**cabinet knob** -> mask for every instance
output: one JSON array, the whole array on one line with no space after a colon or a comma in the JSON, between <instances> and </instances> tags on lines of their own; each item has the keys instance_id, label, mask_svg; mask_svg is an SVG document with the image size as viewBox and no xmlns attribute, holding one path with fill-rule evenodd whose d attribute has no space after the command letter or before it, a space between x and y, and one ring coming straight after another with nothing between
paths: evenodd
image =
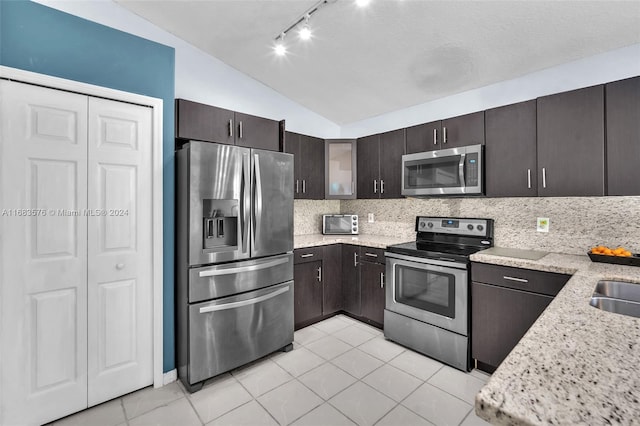
<instances>
[{"instance_id":1,"label":"cabinet knob","mask_svg":"<svg viewBox=\"0 0 640 426\"><path fill-rule=\"evenodd\" d=\"M124 263L117 263L116 265L116 269L119 270L120 270L124 269L125 265Z\"/></svg>"}]
</instances>

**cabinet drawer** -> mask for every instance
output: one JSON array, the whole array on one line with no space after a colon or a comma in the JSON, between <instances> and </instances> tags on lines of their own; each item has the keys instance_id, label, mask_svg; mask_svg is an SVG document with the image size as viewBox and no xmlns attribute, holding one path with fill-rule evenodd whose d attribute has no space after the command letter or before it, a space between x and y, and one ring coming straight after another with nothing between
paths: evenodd
<instances>
[{"instance_id":1,"label":"cabinet drawer","mask_svg":"<svg viewBox=\"0 0 640 426\"><path fill-rule=\"evenodd\" d=\"M360 248L361 261L365 262L376 263L384 263L385 259L384 253L384 249L365 247L364 246Z\"/></svg>"},{"instance_id":2,"label":"cabinet drawer","mask_svg":"<svg viewBox=\"0 0 640 426\"><path fill-rule=\"evenodd\" d=\"M472 281L477 282L497 285L503 287L521 290L553 296L557 294L571 277L570 275L539 271L474 262L472 263L471 272Z\"/></svg>"},{"instance_id":3,"label":"cabinet drawer","mask_svg":"<svg viewBox=\"0 0 640 426\"><path fill-rule=\"evenodd\" d=\"M314 261L322 260L323 256L324 248L321 246L317 247L313 247L294 250L294 264L304 263Z\"/></svg>"}]
</instances>

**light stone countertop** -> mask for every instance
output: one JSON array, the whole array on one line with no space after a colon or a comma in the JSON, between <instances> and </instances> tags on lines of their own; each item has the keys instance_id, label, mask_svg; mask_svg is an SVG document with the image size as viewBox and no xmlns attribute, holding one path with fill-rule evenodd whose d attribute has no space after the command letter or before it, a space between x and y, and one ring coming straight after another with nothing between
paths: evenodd
<instances>
[{"instance_id":1,"label":"light stone countertop","mask_svg":"<svg viewBox=\"0 0 640 426\"><path fill-rule=\"evenodd\" d=\"M640 424L640 319L603 311L590 306L589 300L599 279L611 279L640 283L640 267L633 267L591 262L588 257L550 253L536 261L484 254L480 252L471 256L472 261L574 275L494 373L485 387L476 395L475 410L477 415L493 424L507 425L552 424L580 424L589 425L612 424Z\"/></svg>"},{"instance_id":2,"label":"light stone countertop","mask_svg":"<svg viewBox=\"0 0 640 426\"><path fill-rule=\"evenodd\" d=\"M371 235L367 234L362 235L333 235L311 234L309 235L294 235L294 249L334 244L348 244L379 248L386 248L387 246L412 241L406 239L384 236Z\"/></svg>"}]
</instances>

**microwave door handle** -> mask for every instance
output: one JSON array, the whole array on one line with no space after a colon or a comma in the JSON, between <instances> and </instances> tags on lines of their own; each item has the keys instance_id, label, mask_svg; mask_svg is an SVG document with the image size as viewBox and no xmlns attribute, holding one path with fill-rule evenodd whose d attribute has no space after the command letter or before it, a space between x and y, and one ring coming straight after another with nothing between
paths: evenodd
<instances>
[{"instance_id":1,"label":"microwave door handle","mask_svg":"<svg viewBox=\"0 0 640 426\"><path fill-rule=\"evenodd\" d=\"M465 178L464 169L466 154L462 153L460 157L459 168L458 172L460 181L460 186L463 187L465 186Z\"/></svg>"}]
</instances>

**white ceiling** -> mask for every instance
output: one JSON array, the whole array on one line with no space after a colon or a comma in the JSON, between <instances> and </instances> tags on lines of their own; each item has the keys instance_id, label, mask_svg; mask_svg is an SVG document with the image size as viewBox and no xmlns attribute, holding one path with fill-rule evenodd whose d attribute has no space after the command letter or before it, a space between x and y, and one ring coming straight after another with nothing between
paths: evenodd
<instances>
[{"instance_id":1,"label":"white ceiling","mask_svg":"<svg viewBox=\"0 0 640 426\"><path fill-rule=\"evenodd\" d=\"M313 15L310 23L314 31L314 39L309 42L298 41L294 31L286 37L289 52L286 57L276 57L271 49L274 37L311 7L318 0L208 0L116 0L119 4L315 112L340 125L346 124L512 78L567 62L640 42L640 1L451 1L372 0L368 8L357 8L353 0L342 0L326 5Z\"/></svg>"}]
</instances>

